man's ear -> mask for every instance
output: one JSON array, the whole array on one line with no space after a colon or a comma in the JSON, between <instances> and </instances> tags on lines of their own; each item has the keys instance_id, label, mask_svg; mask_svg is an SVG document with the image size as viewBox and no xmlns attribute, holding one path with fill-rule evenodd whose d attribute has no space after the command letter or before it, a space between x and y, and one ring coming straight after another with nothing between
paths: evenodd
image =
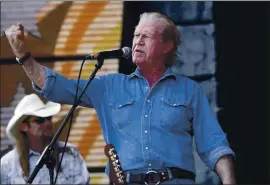
<instances>
[{"instance_id":1,"label":"man's ear","mask_svg":"<svg viewBox=\"0 0 270 185\"><path fill-rule=\"evenodd\" d=\"M166 43L166 47L164 51L164 54L166 54L170 52L173 48L173 43L174 42L170 41Z\"/></svg>"},{"instance_id":2,"label":"man's ear","mask_svg":"<svg viewBox=\"0 0 270 185\"><path fill-rule=\"evenodd\" d=\"M23 122L20 122L18 126L20 131L27 132L29 128L28 124L24 124Z\"/></svg>"}]
</instances>

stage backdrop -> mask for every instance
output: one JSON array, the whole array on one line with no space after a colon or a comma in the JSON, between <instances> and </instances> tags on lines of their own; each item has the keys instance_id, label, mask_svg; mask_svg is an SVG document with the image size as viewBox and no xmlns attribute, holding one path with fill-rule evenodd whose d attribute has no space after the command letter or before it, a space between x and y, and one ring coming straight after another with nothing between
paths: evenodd
<instances>
[{"instance_id":1,"label":"stage backdrop","mask_svg":"<svg viewBox=\"0 0 270 185\"><path fill-rule=\"evenodd\" d=\"M110 1L66 2L56 1L7 1L1 3L1 128L1 155L11 149L13 145L7 138L5 134L5 129L18 102L25 95L33 92L31 83L21 67L16 62L6 39L3 35L4 29L20 21L24 25L28 40L28 49L46 66L69 78L77 78L83 56L93 52L116 49L122 46L131 46L132 36L134 27L137 23L139 14L144 11L157 11L167 14L177 25L182 34L182 44L180 48L177 63L173 70L178 73L195 78L202 86L208 96L211 106L216 113L219 109L216 105L216 82L214 77L215 69L215 32L212 11L212 2L132 2ZM105 184L109 181L103 172L107 160L103 152L104 142L95 110L78 106L75 113L71 130L69 141L77 146L88 166L91 173L91 184ZM194 153L197 175L196 183L218 184L219 180L214 172L210 171L197 155L194 144ZM106 61L97 75L114 72L129 73L135 69L131 62L113 59ZM63 104L61 111L52 121L56 123L54 127L55 131L71 107ZM92 60L85 63L82 74L82 79L87 79L94 68L96 61ZM67 128L59 139L64 140Z\"/></svg>"},{"instance_id":2,"label":"stage backdrop","mask_svg":"<svg viewBox=\"0 0 270 185\"><path fill-rule=\"evenodd\" d=\"M77 78L83 56L93 52L120 48L121 42L123 2L119 1L80 1L76 2L54 1L6 1L1 3L1 35L7 27L20 22L24 25L27 33L29 51L35 56L40 58L42 64L51 68L61 74L69 78ZM103 172L102 172L107 160L103 152L105 145L95 110L93 109L78 107L73 118L73 123L70 135L69 141L77 146L92 173L91 184L105 184L109 181ZM5 37L1 36L1 147L2 154L13 145L7 138L5 134L5 129L19 100L26 94L32 93L31 83L21 67L14 60L14 56ZM118 72L119 61L116 59L106 61L97 75L107 73ZM82 79L87 79L90 75L94 68L96 61L87 61L84 66L82 74ZM55 129L57 128L71 107L67 105L63 105L61 111L53 120L56 124ZM63 140L67 129L61 136L61 140Z\"/></svg>"}]
</instances>

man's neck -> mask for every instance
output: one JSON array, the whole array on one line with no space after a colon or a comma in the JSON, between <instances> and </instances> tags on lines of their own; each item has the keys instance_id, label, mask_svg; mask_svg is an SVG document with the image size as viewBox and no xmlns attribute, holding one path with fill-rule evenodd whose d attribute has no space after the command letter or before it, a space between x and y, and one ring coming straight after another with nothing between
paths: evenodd
<instances>
[{"instance_id":1,"label":"man's neck","mask_svg":"<svg viewBox=\"0 0 270 185\"><path fill-rule=\"evenodd\" d=\"M29 141L29 145L30 149L36 152L42 153L45 148L49 143L49 140L44 140L39 138L37 139L31 139L33 140Z\"/></svg>"},{"instance_id":2,"label":"man's neck","mask_svg":"<svg viewBox=\"0 0 270 185\"><path fill-rule=\"evenodd\" d=\"M141 73L144 78L146 78L149 84L150 88L152 88L152 87L164 74L166 70L166 67L165 66L162 66L158 67L148 67L140 68Z\"/></svg>"}]
</instances>

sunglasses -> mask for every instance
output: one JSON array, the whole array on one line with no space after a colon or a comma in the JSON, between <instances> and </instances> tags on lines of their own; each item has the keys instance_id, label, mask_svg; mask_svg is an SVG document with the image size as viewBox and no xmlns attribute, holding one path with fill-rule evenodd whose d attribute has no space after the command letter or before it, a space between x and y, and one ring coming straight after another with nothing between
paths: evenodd
<instances>
[{"instance_id":1,"label":"sunglasses","mask_svg":"<svg viewBox=\"0 0 270 185\"><path fill-rule=\"evenodd\" d=\"M22 122L26 123L35 122L35 123L40 125L41 124L45 122L45 120L47 120L51 121L52 120L52 116L46 117L39 117L29 116ZM32 118L34 119L31 119Z\"/></svg>"}]
</instances>

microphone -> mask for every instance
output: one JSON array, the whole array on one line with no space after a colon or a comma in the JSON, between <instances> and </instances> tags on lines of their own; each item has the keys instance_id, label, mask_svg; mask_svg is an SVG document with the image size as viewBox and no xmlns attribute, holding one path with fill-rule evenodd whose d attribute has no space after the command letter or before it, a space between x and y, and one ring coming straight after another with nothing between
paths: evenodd
<instances>
[{"instance_id":1,"label":"microphone","mask_svg":"<svg viewBox=\"0 0 270 185\"><path fill-rule=\"evenodd\" d=\"M114 50L108 51L102 51L97 53L93 53L86 56L85 59L101 59L118 58L123 58L127 59L131 57L132 50L130 50L132 49L128 47L124 47L121 49Z\"/></svg>"}]
</instances>

